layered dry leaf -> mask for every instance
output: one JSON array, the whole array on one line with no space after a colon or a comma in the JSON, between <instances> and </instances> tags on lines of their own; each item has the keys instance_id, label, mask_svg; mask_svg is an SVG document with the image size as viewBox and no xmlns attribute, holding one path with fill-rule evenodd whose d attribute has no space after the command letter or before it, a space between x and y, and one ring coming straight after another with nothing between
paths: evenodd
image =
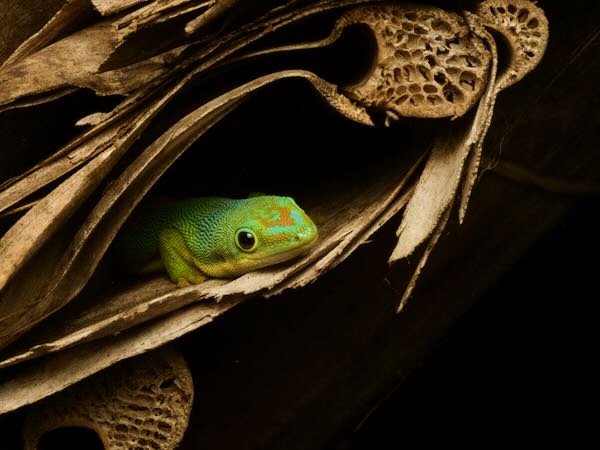
<instances>
[{"instance_id":1,"label":"layered dry leaf","mask_svg":"<svg viewBox=\"0 0 600 450\"><path fill-rule=\"evenodd\" d=\"M182 336L210 322L236 304L236 302L224 301L217 304L213 303L198 304L167 314L143 327L137 327L116 336L89 342L59 353L54 358L45 358L26 371L20 371L18 375L2 381L0 388L0 414L9 412L44 398L94 374L122 360L162 346L166 342Z\"/></svg>"},{"instance_id":2,"label":"layered dry leaf","mask_svg":"<svg viewBox=\"0 0 600 450\"><path fill-rule=\"evenodd\" d=\"M38 255L44 262L43 267L36 267L34 271L38 276L32 277L30 272L21 269L78 209L97 187L161 108L172 99L194 74L189 75L152 103L146 105L136 98L141 105L133 116L115 114L115 121L122 124L116 129L102 130L111 122L112 116L96 126L94 132L86 136L99 142L78 139L78 144L66 157L79 150L90 159L70 177L33 206L0 240L0 251L5 257L5 264L0 272L0 288L4 288L0 310L4 327L0 340L5 346L36 323L68 302L82 288L112 239L137 202L171 163L192 143L248 93L280 78L298 76L312 78L311 74L292 72L273 75L233 90L199 108L197 115L188 116L140 155L103 196L64 254L49 252L44 257ZM61 175L64 170L72 169L68 163L56 168L56 157L25 177L15 181L5 192L6 205L13 204L32 192L31 177L38 177L40 186ZM348 100L335 93L335 88L320 79L314 85L335 104ZM80 254L93 256L91 261L83 265L86 270L80 271L82 261L77 259ZM99 64L113 47L109 44L94 64ZM94 136L99 132L107 134L109 139ZM78 264L76 272L68 270ZM102 232L96 231L102 221ZM99 146L109 147L100 152ZM16 66L9 66L10 73ZM128 197L121 197L126 190ZM112 214L106 214L114 206ZM39 272L45 272L45 276L39 276Z\"/></svg>"},{"instance_id":3,"label":"layered dry leaf","mask_svg":"<svg viewBox=\"0 0 600 450\"><path fill-rule=\"evenodd\" d=\"M78 151L91 158L71 176L33 206L0 240L0 251L5 257L5 264L0 271L0 289L4 288L0 305L0 320L3 325L0 344L5 347L37 323L69 302L85 284L116 233L137 203L160 176L185 149L252 91L281 78L294 77L306 77L332 106L339 110L350 109L350 100L337 93L334 86L307 72L289 71L264 77L227 93L200 107L195 115L191 114L183 119L139 156L105 192L64 252L52 248L36 258L44 264L26 267L26 263L50 240L89 197L164 105L177 94L194 74L194 71L152 103L143 106L132 116L113 114L97 125L94 132L86 136L99 142L78 139L78 144L66 157ZM62 149L59 155L25 177L14 181L5 191L6 205L13 204L32 192L31 177L39 177L38 186L42 186L71 168L68 164L55 165L66 152ZM94 64L99 64L114 47L108 44ZM122 125L117 129L102 130L114 118ZM360 121L363 112L354 110L345 114ZM110 40L115 46L118 39L114 35ZM99 138L94 135L99 132L106 134ZM16 66L9 66L8 75ZM101 152L99 146L108 146ZM24 61L35 61L36 57ZM114 29L105 26L106 31Z\"/></svg>"},{"instance_id":4,"label":"layered dry leaf","mask_svg":"<svg viewBox=\"0 0 600 450\"><path fill-rule=\"evenodd\" d=\"M35 195L40 195L0 240L4 263L0 268L0 348L12 344L1 357L0 367L13 366L33 358L46 356L22 371L16 366L0 383L0 414L35 402L121 360L155 348L205 324L245 298L259 294L267 296L308 284L341 262L406 205L391 261L408 256L424 243L425 249L403 300L402 307L443 230L461 188L461 221L476 179L478 164L497 92L495 43L484 27L503 28L499 0L485 1L479 16L449 13L437 8L415 5L378 6L375 1L356 0L319 2L297 9L292 1L235 30L193 40L205 24L226 22L233 1L212 2L110 1L95 0L92 5L105 16L101 21L60 39L60 35L81 20L84 2L68 2L47 26L23 46L0 70L0 107L13 108L45 101L86 86L100 95L117 94L125 98L113 111L79 118L91 127L33 168L1 184L0 212L20 207ZM401 115L427 117L466 116L452 125L450 133L440 135L432 148L403 149L404 155L376 179L353 180L354 189L343 186L307 205L320 217L320 242L308 257L287 266L251 273L231 281L216 280L180 289L158 278L113 293L102 292L91 298L78 298L105 254L112 240L135 206L175 160L207 131L254 92L287 77L307 80L336 111L357 122L372 126L381 110L394 119ZM149 145L137 150L115 174L115 168L161 111L201 75L210 70L227 70L227 63L266 54L329 45L339 37L343 29L357 23L371 28L378 45L372 71L361 84L343 89L309 72L293 69L270 74L232 88L186 113ZM362 3L366 4L342 13L329 38L315 43L295 44L243 54L247 46L274 31L321 12ZM136 32L172 23L186 28L164 47L142 59L137 52ZM524 26L536 40L536 54L514 36L515 54L534 60L540 56L548 26L539 18L536 27ZM437 58L424 34L442 36L450 56ZM518 22L522 8L541 14L525 0L512 0L504 9ZM532 68L523 64L502 78L502 88ZM409 19L410 27L404 23L390 32L388 24L400 18ZM425 95L435 80L438 101ZM73 299L83 309L62 309ZM20 337L44 319L45 327ZM418 72L424 79L417 83L409 78ZM83 221L73 222L73 217L83 211ZM50 193L39 194L40 189L51 186ZM419 70L425 60L429 71Z\"/></svg>"},{"instance_id":5,"label":"layered dry leaf","mask_svg":"<svg viewBox=\"0 0 600 450\"><path fill-rule=\"evenodd\" d=\"M298 77L312 79L312 74L301 71L286 71L263 77L233 90L205 104L178 122L151 145L111 184L70 243L63 256L49 264L48 255L45 260L46 276L39 277L44 267L36 269L37 275L32 284L26 272L6 289L4 300L0 305L3 317L0 321L3 331L0 335L0 344L5 345L12 342L36 323L66 304L84 287L117 232L132 210L165 170L191 145L214 124L248 95L266 85L283 78ZM6 283L25 261L38 250L65 216L75 209L85 200L84 193L90 193L118 158L119 152L109 152L105 151L36 205L19 220L0 241L0 248L6 256L7 264L0 273L0 283ZM127 145L120 145L120 152L127 150ZM265 287L257 283L255 291ZM87 182L87 187L73 184ZM81 197L72 197L72 193L79 193ZM315 83L321 90L324 83ZM156 106L151 109L152 113L157 110ZM93 171L96 177L88 176ZM141 120L140 127L147 122ZM145 120L153 114L147 114Z\"/></svg>"}]
</instances>

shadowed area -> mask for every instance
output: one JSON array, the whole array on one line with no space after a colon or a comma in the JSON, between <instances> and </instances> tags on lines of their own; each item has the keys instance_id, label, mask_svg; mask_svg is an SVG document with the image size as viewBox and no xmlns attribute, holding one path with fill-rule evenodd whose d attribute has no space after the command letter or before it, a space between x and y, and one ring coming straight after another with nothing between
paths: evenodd
<instances>
[{"instance_id":1,"label":"shadowed area","mask_svg":"<svg viewBox=\"0 0 600 450\"><path fill-rule=\"evenodd\" d=\"M45 433L38 443L37 450L50 450L59 448L65 450L77 449L96 450L104 450L104 446L96 432L88 428L82 427L64 427Z\"/></svg>"}]
</instances>

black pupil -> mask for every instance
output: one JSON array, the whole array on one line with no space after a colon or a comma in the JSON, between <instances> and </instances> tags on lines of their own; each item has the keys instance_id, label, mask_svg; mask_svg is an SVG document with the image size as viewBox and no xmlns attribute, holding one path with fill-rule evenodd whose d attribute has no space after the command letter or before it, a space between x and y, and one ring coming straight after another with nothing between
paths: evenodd
<instances>
[{"instance_id":1,"label":"black pupil","mask_svg":"<svg viewBox=\"0 0 600 450\"><path fill-rule=\"evenodd\" d=\"M254 246L255 242L255 239L252 233L247 231L241 231L238 235L238 242L241 248L244 249L250 249Z\"/></svg>"}]
</instances>

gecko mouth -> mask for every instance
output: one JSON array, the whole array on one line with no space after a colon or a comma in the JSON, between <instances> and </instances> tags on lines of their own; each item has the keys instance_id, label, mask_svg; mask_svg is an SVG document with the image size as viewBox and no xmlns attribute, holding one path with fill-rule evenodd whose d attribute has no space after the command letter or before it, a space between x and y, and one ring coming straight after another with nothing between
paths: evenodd
<instances>
[{"instance_id":1,"label":"gecko mouth","mask_svg":"<svg viewBox=\"0 0 600 450\"><path fill-rule=\"evenodd\" d=\"M318 233L314 230L307 230L300 233L295 237L299 243L298 245L292 248L273 252L272 254L264 255L247 255L248 260L252 262L256 269L284 262L295 258L303 254L306 254L314 244L318 238Z\"/></svg>"}]
</instances>

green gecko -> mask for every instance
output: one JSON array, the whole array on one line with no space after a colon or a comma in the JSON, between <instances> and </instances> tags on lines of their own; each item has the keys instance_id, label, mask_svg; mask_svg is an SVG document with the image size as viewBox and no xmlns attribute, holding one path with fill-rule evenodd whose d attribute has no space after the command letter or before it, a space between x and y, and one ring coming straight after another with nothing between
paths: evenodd
<instances>
[{"instance_id":1,"label":"green gecko","mask_svg":"<svg viewBox=\"0 0 600 450\"><path fill-rule=\"evenodd\" d=\"M170 201L159 204L130 221L118 236L115 245L117 257L128 271L145 274L166 270L171 280L181 287L202 282L208 277L234 277L264 267L286 261L306 252L315 242L318 236L317 226L291 197L259 195L243 199L232 199L216 197L204 197Z\"/></svg>"}]
</instances>

